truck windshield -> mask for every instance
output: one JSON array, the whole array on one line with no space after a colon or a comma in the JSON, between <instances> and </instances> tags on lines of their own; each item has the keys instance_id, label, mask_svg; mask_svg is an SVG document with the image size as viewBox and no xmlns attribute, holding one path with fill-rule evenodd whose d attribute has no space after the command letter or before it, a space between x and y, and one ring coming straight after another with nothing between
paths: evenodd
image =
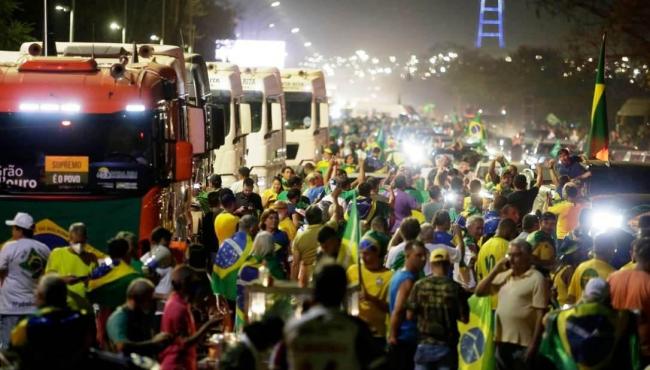
<instances>
[{"instance_id":1,"label":"truck windshield","mask_svg":"<svg viewBox=\"0 0 650 370\"><path fill-rule=\"evenodd\" d=\"M262 126L262 104L264 100L263 93L258 91L246 91L244 94L244 102L250 106L251 116L251 130L253 133L261 131Z\"/></svg>"},{"instance_id":2,"label":"truck windshield","mask_svg":"<svg viewBox=\"0 0 650 370\"><path fill-rule=\"evenodd\" d=\"M286 116L286 121L285 126L287 130L304 129L310 128L313 123L312 120L312 94L308 92L285 92Z\"/></svg>"},{"instance_id":3,"label":"truck windshield","mask_svg":"<svg viewBox=\"0 0 650 370\"><path fill-rule=\"evenodd\" d=\"M0 188L0 192L93 192L146 190L153 180L152 161L153 157L152 134L157 115L151 111L142 113L80 114L65 117L60 115L24 114L0 113Z\"/></svg>"}]
</instances>

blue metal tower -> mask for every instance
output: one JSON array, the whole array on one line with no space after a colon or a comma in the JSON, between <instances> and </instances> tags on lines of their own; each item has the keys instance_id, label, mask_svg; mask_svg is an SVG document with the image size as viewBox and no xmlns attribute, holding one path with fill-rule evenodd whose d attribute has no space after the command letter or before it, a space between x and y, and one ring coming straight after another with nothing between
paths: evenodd
<instances>
[{"instance_id":1,"label":"blue metal tower","mask_svg":"<svg viewBox=\"0 0 650 370\"><path fill-rule=\"evenodd\" d=\"M480 8L478 28L476 43L476 48L481 48L483 39L486 38L498 38L499 45L500 49L505 47L503 24L504 0L480 0Z\"/></svg>"}]
</instances>

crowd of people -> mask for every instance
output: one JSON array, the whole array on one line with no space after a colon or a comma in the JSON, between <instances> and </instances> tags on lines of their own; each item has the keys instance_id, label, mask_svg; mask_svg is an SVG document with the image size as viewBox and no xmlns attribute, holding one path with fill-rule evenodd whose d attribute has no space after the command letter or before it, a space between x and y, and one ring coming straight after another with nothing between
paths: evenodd
<instances>
[{"instance_id":1,"label":"crowd of people","mask_svg":"<svg viewBox=\"0 0 650 370\"><path fill-rule=\"evenodd\" d=\"M105 255L87 247L87 227L81 222L69 225L69 245L51 249L33 238L34 219L23 211L5 223L12 228L12 238L0 251L0 345L5 359L27 369L68 369L98 367L102 360L128 368L132 355L153 358L165 369L209 368L216 360L219 369L452 369L459 367L459 325L471 320L471 300L480 296L490 300L494 320L495 366L499 369L602 367L650 365L650 218L641 217L637 236L618 229L594 230L589 223L590 207L584 185L591 173L568 149L560 150L557 158L538 168L532 180L500 156L494 159L485 178L476 178L471 165L451 156L438 156L428 171L389 158L389 146L381 139L395 134L389 126L368 129L370 134L357 135L348 126L341 140L324 151L322 160L297 168L285 167L266 189L258 189L249 168L240 168L236 182L225 187L219 175L212 175L196 199L202 213L198 242L181 249L174 245L172 232L158 226L144 242L126 230L105 243ZM312 298L304 302L300 317L281 317L269 314L256 321L249 317L247 286L262 280L287 281L312 290ZM217 354L205 341L212 333L237 333L237 342ZM358 287L358 315L353 317L346 310L350 286ZM351 223L358 223L358 240L346 233ZM541 192L541 185L549 181L557 191Z\"/></svg>"}]
</instances>

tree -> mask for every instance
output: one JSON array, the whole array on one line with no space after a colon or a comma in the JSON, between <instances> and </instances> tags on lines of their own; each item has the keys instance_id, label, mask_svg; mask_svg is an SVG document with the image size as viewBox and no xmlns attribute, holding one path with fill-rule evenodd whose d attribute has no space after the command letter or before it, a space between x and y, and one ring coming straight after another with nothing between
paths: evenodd
<instances>
[{"instance_id":1,"label":"tree","mask_svg":"<svg viewBox=\"0 0 650 370\"><path fill-rule=\"evenodd\" d=\"M592 48L597 48L602 32L608 32L608 53L642 58L646 61L650 60L650 11L647 0L527 0L535 6L539 17L543 14L554 16L562 16L566 17L575 24L575 33L572 41L575 47L580 47L586 45Z\"/></svg>"},{"instance_id":2,"label":"tree","mask_svg":"<svg viewBox=\"0 0 650 370\"><path fill-rule=\"evenodd\" d=\"M0 27L3 31L0 35L0 49L5 50L17 50L21 43L32 39L29 36L33 29L32 24L17 20L15 17L20 8L17 2L13 0L0 0Z\"/></svg>"}]
</instances>

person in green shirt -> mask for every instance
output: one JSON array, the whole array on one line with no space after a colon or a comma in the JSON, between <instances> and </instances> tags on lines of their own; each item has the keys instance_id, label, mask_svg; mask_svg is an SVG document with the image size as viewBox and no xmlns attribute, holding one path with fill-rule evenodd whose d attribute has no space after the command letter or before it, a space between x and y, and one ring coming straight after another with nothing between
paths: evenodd
<instances>
[{"instance_id":1,"label":"person in green shirt","mask_svg":"<svg viewBox=\"0 0 650 370\"><path fill-rule=\"evenodd\" d=\"M142 275L143 273L142 269L143 263L139 260L138 251L138 241L137 237L134 233L127 231L121 231L116 234L115 239L125 239L129 244L129 251L125 257L125 261L130 264L133 269L139 274Z\"/></svg>"}]
</instances>

